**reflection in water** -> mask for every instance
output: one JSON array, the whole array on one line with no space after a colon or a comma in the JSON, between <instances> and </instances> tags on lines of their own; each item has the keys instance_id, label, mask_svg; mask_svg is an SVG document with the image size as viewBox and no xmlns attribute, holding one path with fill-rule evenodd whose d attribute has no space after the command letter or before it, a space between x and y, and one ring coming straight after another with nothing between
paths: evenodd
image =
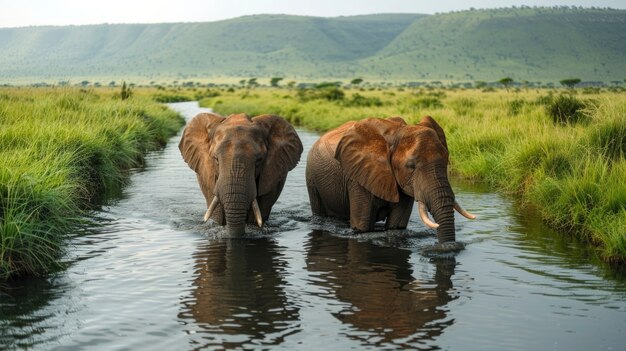
<instances>
[{"instance_id":1,"label":"reflection in water","mask_svg":"<svg viewBox=\"0 0 626 351\"><path fill-rule=\"evenodd\" d=\"M454 273L456 263L454 259L441 259L434 261L436 271L432 280L416 282L409 259L412 251L397 248L376 246L371 243L337 237L327 232L315 230L311 233L307 245L306 268L320 279L313 280L325 288L330 299L337 299L350 305L333 315L343 323L358 329L359 333L348 333L351 338L360 340L363 344L379 346L390 342L415 345L435 338L441 334L445 328L453 324L454 320L447 318L447 303L458 297L452 287L451 277Z\"/></svg>"},{"instance_id":2,"label":"reflection in water","mask_svg":"<svg viewBox=\"0 0 626 351\"><path fill-rule=\"evenodd\" d=\"M279 345L285 337L299 331L292 325L299 320L298 308L288 303L284 290L286 262L281 259L276 243L267 237L253 240L213 240L204 245L195 253L196 269L191 296L183 301L183 310L178 316L192 328L197 328L190 333L198 333L199 337L192 340L194 347L212 347L237 348L264 345Z\"/></svg>"}]
</instances>

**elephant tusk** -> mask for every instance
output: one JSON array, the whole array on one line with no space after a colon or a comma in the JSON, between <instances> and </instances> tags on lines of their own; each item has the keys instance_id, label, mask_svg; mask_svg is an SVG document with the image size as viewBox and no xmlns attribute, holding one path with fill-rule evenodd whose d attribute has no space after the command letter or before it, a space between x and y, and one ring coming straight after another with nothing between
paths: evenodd
<instances>
[{"instance_id":1,"label":"elephant tusk","mask_svg":"<svg viewBox=\"0 0 626 351\"><path fill-rule=\"evenodd\" d=\"M204 222L208 221L216 207L219 201L217 196L215 196L212 201L207 210L204 216Z\"/></svg>"},{"instance_id":2,"label":"elephant tusk","mask_svg":"<svg viewBox=\"0 0 626 351\"><path fill-rule=\"evenodd\" d=\"M418 206L420 217L424 224L433 229L438 228L439 224L432 222L427 213L426 207L422 202L418 202Z\"/></svg>"},{"instance_id":3,"label":"elephant tusk","mask_svg":"<svg viewBox=\"0 0 626 351\"><path fill-rule=\"evenodd\" d=\"M468 212L462 208L459 203L455 201L454 204L454 209L459 213L465 217L472 220L476 218L476 216Z\"/></svg>"},{"instance_id":4,"label":"elephant tusk","mask_svg":"<svg viewBox=\"0 0 626 351\"><path fill-rule=\"evenodd\" d=\"M262 216L256 198L255 198L252 203L252 207L254 215L255 215L256 222L259 227L262 227L263 222L262 220Z\"/></svg>"}]
</instances>

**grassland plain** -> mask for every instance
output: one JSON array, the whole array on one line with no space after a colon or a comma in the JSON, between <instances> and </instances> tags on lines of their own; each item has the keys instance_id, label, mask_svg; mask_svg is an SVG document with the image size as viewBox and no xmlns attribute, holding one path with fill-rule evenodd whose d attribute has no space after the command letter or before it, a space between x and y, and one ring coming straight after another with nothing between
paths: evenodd
<instances>
[{"instance_id":1,"label":"grassland plain","mask_svg":"<svg viewBox=\"0 0 626 351\"><path fill-rule=\"evenodd\" d=\"M403 116L409 123L416 123L423 115L431 115L442 125L447 134L451 157L451 171L457 176L488 183L495 189L513 196L523 204L535 208L547 223L564 233L578 237L596 246L600 257L609 262L626 262L626 120L626 96L623 92L559 90L526 90L506 91L402 89L331 89L323 91L290 89L258 89L224 92L220 95L202 100L201 105L214 108L216 112L226 115L237 112L245 112L251 115L269 113L281 115L293 123L308 129L323 132L348 121L375 116L380 117ZM570 98L581 105L574 118L566 119L565 123L551 115L556 103Z\"/></svg>"},{"instance_id":2,"label":"grassland plain","mask_svg":"<svg viewBox=\"0 0 626 351\"><path fill-rule=\"evenodd\" d=\"M0 281L14 276L40 274L55 269L69 232L80 222L85 210L97 197L120 186L126 178L128 169L141 165L144 152L162 146L184 123L181 117L147 96L136 96L122 101L115 91L108 89L92 90L61 88L47 89L5 88L0 91Z\"/></svg>"}]
</instances>

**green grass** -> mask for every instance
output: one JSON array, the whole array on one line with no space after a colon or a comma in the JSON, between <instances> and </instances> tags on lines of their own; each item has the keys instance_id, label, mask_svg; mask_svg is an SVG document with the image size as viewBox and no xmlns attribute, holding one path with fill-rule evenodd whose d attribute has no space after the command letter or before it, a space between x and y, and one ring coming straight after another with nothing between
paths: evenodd
<instances>
[{"instance_id":1,"label":"green grass","mask_svg":"<svg viewBox=\"0 0 626 351\"><path fill-rule=\"evenodd\" d=\"M163 146L167 139L179 129L183 122L179 116L148 98L139 96L123 101L110 90L46 89L0 89L0 193L0 280L25 274L40 274L55 269L66 236L80 221L81 214L92 201L108 191L116 189L127 178L127 169L141 165L144 152Z\"/></svg>"},{"instance_id":2,"label":"green grass","mask_svg":"<svg viewBox=\"0 0 626 351\"><path fill-rule=\"evenodd\" d=\"M346 90L344 99L333 101L325 99L302 99L296 90L278 89L254 89L230 93L201 101L201 105L212 107L220 114L245 112L251 115L270 113L281 115L293 123L311 130L322 132L340 125L346 121L375 116L383 117L402 116L410 122L418 122L423 115L431 115L442 125L447 134L451 157L452 172L458 176L488 183L492 188L512 196L524 204L535 208L549 225L567 234L586 240L598 248L599 255L606 261L626 262L626 96L622 93L604 92L579 94L575 91L554 91L482 92L475 90L405 90L399 89L377 90ZM553 101L581 102L582 109L578 110L576 119L565 123L552 117ZM377 99L381 104L366 106L353 106L348 103L356 94L369 99Z\"/></svg>"}]
</instances>

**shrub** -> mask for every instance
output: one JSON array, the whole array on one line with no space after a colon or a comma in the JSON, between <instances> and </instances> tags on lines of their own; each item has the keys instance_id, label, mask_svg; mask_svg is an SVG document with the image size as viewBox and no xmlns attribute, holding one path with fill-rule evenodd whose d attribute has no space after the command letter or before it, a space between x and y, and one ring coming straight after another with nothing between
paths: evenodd
<instances>
[{"instance_id":1,"label":"shrub","mask_svg":"<svg viewBox=\"0 0 626 351\"><path fill-rule=\"evenodd\" d=\"M335 86L329 86L325 85L321 88L311 89L302 89L298 90L298 98L302 101L319 100L336 101L340 101L344 99L345 95L344 91L339 88Z\"/></svg>"},{"instance_id":2,"label":"shrub","mask_svg":"<svg viewBox=\"0 0 626 351\"><path fill-rule=\"evenodd\" d=\"M526 101L522 99L515 99L508 102L508 109L509 115L513 116L517 115L521 112L523 108L526 103Z\"/></svg>"},{"instance_id":3,"label":"shrub","mask_svg":"<svg viewBox=\"0 0 626 351\"><path fill-rule=\"evenodd\" d=\"M416 99L412 104L420 108L440 108L444 107L440 99L435 97L423 97Z\"/></svg>"},{"instance_id":4,"label":"shrub","mask_svg":"<svg viewBox=\"0 0 626 351\"><path fill-rule=\"evenodd\" d=\"M583 102L570 95L560 95L548 104L546 107L548 115L552 117L554 123L565 124L574 124L583 121L585 118L581 111L587 106Z\"/></svg>"},{"instance_id":5,"label":"shrub","mask_svg":"<svg viewBox=\"0 0 626 351\"><path fill-rule=\"evenodd\" d=\"M161 103L168 103L181 102L189 101L193 100L189 97L183 95L173 94L155 94L153 97L154 101Z\"/></svg>"},{"instance_id":6,"label":"shrub","mask_svg":"<svg viewBox=\"0 0 626 351\"><path fill-rule=\"evenodd\" d=\"M374 106L379 107L383 105L383 103L380 98L376 97L368 97L361 95L357 93L352 96L350 100L345 101L345 106L352 107L370 107Z\"/></svg>"}]
</instances>

